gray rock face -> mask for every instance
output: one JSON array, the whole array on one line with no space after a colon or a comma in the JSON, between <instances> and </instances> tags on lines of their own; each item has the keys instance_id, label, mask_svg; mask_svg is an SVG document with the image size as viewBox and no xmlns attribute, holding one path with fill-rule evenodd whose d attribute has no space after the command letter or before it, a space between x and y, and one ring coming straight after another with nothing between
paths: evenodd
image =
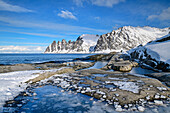
<instances>
[{"instance_id":1,"label":"gray rock face","mask_svg":"<svg viewBox=\"0 0 170 113\"><path fill-rule=\"evenodd\" d=\"M69 40L68 42L64 39L60 42L59 40L56 44L56 41L52 41L54 42L48 46L45 51L45 53L74 53L81 52L88 53L92 51L93 51L93 49L96 44L97 40L99 36L95 35L91 35L85 34L87 35L82 35L78 37L76 41L73 41ZM96 40L94 44L94 42L93 39Z\"/></svg>"},{"instance_id":2,"label":"gray rock face","mask_svg":"<svg viewBox=\"0 0 170 113\"><path fill-rule=\"evenodd\" d=\"M148 42L165 35L168 34L169 29L168 28L162 29L154 28L146 26L147 27L137 27L126 26L119 28L120 29L114 31L114 30L110 33L105 34L101 35L101 36L98 41L95 47L95 51L105 51L124 50L128 50L132 48L136 47L141 44L144 45ZM163 35L160 34L163 33Z\"/></svg>"}]
</instances>

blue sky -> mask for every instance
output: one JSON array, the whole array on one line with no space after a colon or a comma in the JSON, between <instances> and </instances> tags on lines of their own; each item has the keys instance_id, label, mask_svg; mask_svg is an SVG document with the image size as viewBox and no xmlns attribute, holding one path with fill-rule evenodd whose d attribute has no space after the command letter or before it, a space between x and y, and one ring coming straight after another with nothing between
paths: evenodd
<instances>
[{"instance_id":1,"label":"blue sky","mask_svg":"<svg viewBox=\"0 0 170 113\"><path fill-rule=\"evenodd\" d=\"M55 40L60 42L63 38L67 40L76 40L76 38L82 34L103 34L111 31L123 26L149 26L161 28L170 27L170 0L0 0L0 53L18 53L27 52L32 53L39 52L43 52L46 47Z\"/></svg>"}]
</instances>

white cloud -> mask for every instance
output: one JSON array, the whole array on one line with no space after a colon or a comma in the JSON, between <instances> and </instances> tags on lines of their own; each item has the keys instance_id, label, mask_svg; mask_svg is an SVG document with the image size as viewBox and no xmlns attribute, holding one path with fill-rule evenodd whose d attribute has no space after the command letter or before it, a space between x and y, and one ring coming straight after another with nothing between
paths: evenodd
<instances>
[{"instance_id":1,"label":"white cloud","mask_svg":"<svg viewBox=\"0 0 170 113\"><path fill-rule=\"evenodd\" d=\"M110 7L114 7L112 6L121 2L124 2L126 0L91 0L91 1L93 5L101 6Z\"/></svg>"},{"instance_id":2,"label":"white cloud","mask_svg":"<svg viewBox=\"0 0 170 113\"><path fill-rule=\"evenodd\" d=\"M68 19L66 18L71 19L77 20L77 19L72 13L67 10L65 11L60 11L62 12L58 13L58 17L59 16L63 18L65 18Z\"/></svg>"},{"instance_id":3,"label":"white cloud","mask_svg":"<svg viewBox=\"0 0 170 113\"><path fill-rule=\"evenodd\" d=\"M3 46L0 47L0 51L28 51L31 50L27 48L22 46L21 47L19 46L14 46L10 45L12 46L5 46L1 47Z\"/></svg>"},{"instance_id":4,"label":"white cloud","mask_svg":"<svg viewBox=\"0 0 170 113\"><path fill-rule=\"evenodd\" d=\"M17 46L11 45L9 46L0 46L0 53L40 53L44 52L44 51L46 47L42 46Z\"/></svg>"},{"instance_id":5,"label":"white cloud","mask_svg":"<svg viewBox=\"0 0 170 113\"><path fill-rule=\"evenodd\" d=\"M0 1L0 10L6 11L17 12L35 12L33 11L28 9L15 5L9 4L1 0Z\"/></svg>"},{"instance_id":6,"label":"white cloud","mask_svg":"<svg viewBox=\"0 0 170 113\"><path fill-rule=\"evenodd\" d=\"M83 4L85 1L97 6L111 7L113 7L113 5L115 5L121 2L124 2L126 0L73 0L76 5L79 6L83 6Z\"/></svg>"},{"instance_id":7,"label":"white cloud","mask_svg":"<svg viewBox=\"0 0 170 113\"><path fill-rule=\"evenodd\" d=\"M168 7L168 8L164 10L158 15L152 15L148 16L148 20L158 19L161 20L170 20L170 7Z\"/></svg>"}]
</instances>

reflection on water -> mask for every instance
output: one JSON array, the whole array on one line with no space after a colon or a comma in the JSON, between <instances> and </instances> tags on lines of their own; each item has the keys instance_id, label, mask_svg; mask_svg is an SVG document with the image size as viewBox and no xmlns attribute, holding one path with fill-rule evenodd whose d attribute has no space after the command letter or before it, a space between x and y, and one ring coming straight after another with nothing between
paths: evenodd
<instances>
[{"instance_id":1,"label":"reflection on water","mask_svg":"<svg viewBox=\"0 0 170 113\"><path fill-rule=\"evenodd\" d=\"M103 62L105 61L101 62L99 61L95 63L95 65L87 69L99 69L105 66L108 62Z\"/></svg>"},{"instance_id":2,"label":"reflection on water","mask_svg":"<svg viewBox=\"0 0 170 113\"><path fill-rule=\"evenodd\" d=\"M144 74L155 73L155 71L147 69L144 69L140 67L135 67L128 73L137 74Z\"/></svg>"},{"instance_id":3,"label":"reflection on water","mask_svg":"<svg viewBox=\"0 0 170 113\"><path fill-rule=\"evenodd\" d=\"M118 113L114 110L113 106L106 106L105 103L98 102L96 99L91 100L93 99L90 97L85 95L72 93L67 91L63 92L63 90L62 89L55 86L45 86L43 87L34 89L37 94L36 96L29 97L25 97L23 98L29 99L28 103L19 109L19 112L24 112L45 113L49 112L47 113L76 113L89 112L93 113L98 112L109 112Z\"/></svg>"}]
</instances>

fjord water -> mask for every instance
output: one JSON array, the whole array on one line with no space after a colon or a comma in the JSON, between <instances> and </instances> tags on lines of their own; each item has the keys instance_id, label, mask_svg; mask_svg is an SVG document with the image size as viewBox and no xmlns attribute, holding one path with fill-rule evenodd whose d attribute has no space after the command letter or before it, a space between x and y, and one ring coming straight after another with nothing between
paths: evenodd
<instances>
[{"instance_id":1,"label":"fjord water","mask_svg":"<svg viewBox=\"0 0 170 113\"><path fill-rule=\"evenodd\" d=\"M80 58L85 57L93 54L0 54L0 64L6 65L10 64L14 64L29 63L40 63L52 61L67 61L71 60L75 58Z\"/></svg>"}]
</instances>

